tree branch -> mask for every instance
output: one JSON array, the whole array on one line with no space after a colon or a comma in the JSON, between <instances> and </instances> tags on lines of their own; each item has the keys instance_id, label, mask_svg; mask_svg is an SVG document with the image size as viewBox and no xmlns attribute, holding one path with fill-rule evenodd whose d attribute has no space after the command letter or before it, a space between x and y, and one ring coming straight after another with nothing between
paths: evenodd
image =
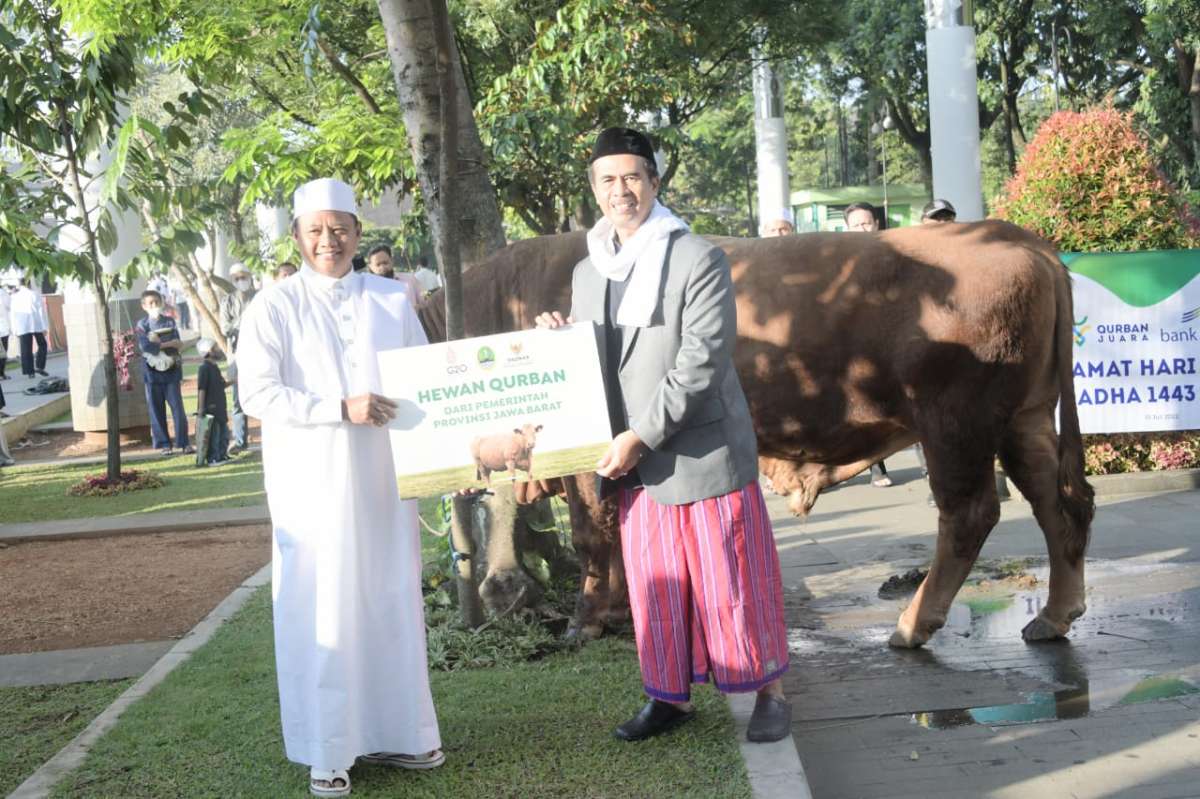
<instances>
[{"instance_id":1,"label":"tree branch","mask_svg":"<svg viewBox=\"0 0 1200 799\"><path fill-rule=\"evenodd\" d=\"M371 112L375 114L382 113L380 106L372 96L365 86L341 60L332 50L327 42L322 38L317 38L317 46L325 56L332 69L349 84Z\"/></svg>"},{"instance_id":2,"label":"tree branch","mask_svg":"<svg viewBox=\"0 0 1200 799\"><path fill-rule=\"evenodd\" d=\"M307 127L314 128L317 126L315 122L302 115L288 107L279 97L254 77L250 76L248 81L252 87L272 104L282 111L289 115L295 121Z\"/></svg>"}]
</instances>

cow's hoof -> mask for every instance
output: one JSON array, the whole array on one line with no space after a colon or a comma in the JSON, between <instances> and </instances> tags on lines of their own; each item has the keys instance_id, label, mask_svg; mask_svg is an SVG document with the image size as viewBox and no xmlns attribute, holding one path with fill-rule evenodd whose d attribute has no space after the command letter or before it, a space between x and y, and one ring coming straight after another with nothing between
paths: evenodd
<instances>
[{"instance_id":1,"label":"cow's hoof","mask_svg":"<svg viewBox=\"0 0 1200 799\"><path fill-rule=\"evenodd\" d=\"M888 643L890 647L900 649L914 649L923 646L929 639L930 635L918 633L916 630L910 631L906 631L898 626L890 638Z\"/></svg>"},{"instance_id":2,"label":"cow's hoof","mask_svg":"<svg viewBox=\"0 0 1200 799\"><path fill-rule=\"evenodd\" d=\"M1051 641L1060 639L1065 637L1070 625L1066 624L1059 625L1039 615L1022 629L1022 638L1027 642Z\"/></svg>"}]
</instances>

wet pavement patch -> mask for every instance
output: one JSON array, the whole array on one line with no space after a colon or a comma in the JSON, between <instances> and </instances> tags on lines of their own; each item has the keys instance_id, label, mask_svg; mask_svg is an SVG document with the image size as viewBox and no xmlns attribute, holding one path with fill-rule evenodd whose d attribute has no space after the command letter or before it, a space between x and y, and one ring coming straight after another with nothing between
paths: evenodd
<instances>
[{"instance_id":1,"label":"wet pavement patch","mask_svg":"<svg viewBox=\"0 0 1200 799\"><path fill-rule=\"evenodd\" d=\"M996 726L1081 718L1114 705L1127 705L1200 693L1200 687L1184 679L1173 676L1151 676L1137 682L1115 701L1106 702L1100 697L1101 706L1096 705L1085 679L1083 686L1055 692L1034 692L1027 695L1025 702L979 707L912 713L911 720L916 724L927 729L942 730L973 724Z\"/></svg>"}]
</instances>

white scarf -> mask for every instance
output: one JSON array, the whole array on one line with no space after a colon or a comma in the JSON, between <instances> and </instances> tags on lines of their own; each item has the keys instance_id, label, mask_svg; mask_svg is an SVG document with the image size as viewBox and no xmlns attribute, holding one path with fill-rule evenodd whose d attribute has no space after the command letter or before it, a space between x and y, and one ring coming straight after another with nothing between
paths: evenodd
<instances>
[{"instance_id":1,"label":"white scarf","mask_svg":"<svg viewBox=\"0 0 1200 799\"><path fill-rule=\"evenodd\" d=\"M656 306L665 264L665 258L671 234L676 231L690 229L688 225L656 200L650 214L629 240L623 242L618 252L614 240L614 228L607 218L601 218L586 235L591 264L604 278L621 282L632 276L617 313L616 323L625 326L648 327Z\"/></svg>"}]
</instances>

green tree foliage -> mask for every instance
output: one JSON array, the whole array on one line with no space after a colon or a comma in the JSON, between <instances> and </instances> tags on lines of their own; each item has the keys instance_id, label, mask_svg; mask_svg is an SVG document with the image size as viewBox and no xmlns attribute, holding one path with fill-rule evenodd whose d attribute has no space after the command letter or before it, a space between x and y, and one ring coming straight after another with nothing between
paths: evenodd
<instances>
[{"instance_id":1,"label":"green tree foliage","mask_svg":"<svg viewBox=\"0 0 1200 799\"><path fill-rule=\"evenodd\" d=\"M9 259L33 272L52 272L90 283L100 306L107 309L109 294L121 276L104 272L104 258L118 246L115 215L137 207L140 193L151 189L142 181L126 179L138 170L128 168L150 160L133 134L136 116L123 128L124 95L136 85L141 43L131 37L114 37L99 45L93 41L80 41L68 29L60 9L47 0L29 0L6 9L0 20L0 147L20 161L0 182L0 191L12 200L0 222L0 243ZM116 482L120 476L119 417L116 371L113 356L113 334L107 313L103 315L105 352L103 362L107 392L108 478ZM63 226L75 225L84 241L81 253L75 255L53 251ZM187 136L176 126L155 130L165 144Z\"/></svg>"},{"instance_id":2,"label":"green tree foliage","mask_svg":"<svg viewBox=\"0 0 1200 799\"><path fill-rule=\"evenodd\" d=\"M1048 119L1026 149L1016 173L996 207L996 215L1040 234L1065 251L1120 251L1195 247L1200 241L1200 221L1193 215L1180 194L1168 183L1154 163L1143 137L1136 131L1131 116L1108 106L1082 112L1059 112Z\"/></svg>"},{"instance_id":3,"label":"green tree foliage","mask_svg":"<svg viewBox=\"0 0 1200 799\"><path fill-rule=\"evenodd\" d=\"M762 43L765 58L794 58L831 35L840 19L829 0L745 0L736 4L717 0L569 0L565 3L494 1L462 4L455 13L469 81L477 93L476 113L482 136L493 157L492 175L503 203L515 210L531 231L546 233L564 229L572 216L585 224L590 220L584 165L592 138L599 129L613 125L634 125L652 129L665 156L663 183L668 190L681 164L711 151L712 141L700 125L694 142L689 125L710 108L733 106L748 87L755 43ZM731 142L723 150L737 149Z\"/></svg>"}]
</instances>

